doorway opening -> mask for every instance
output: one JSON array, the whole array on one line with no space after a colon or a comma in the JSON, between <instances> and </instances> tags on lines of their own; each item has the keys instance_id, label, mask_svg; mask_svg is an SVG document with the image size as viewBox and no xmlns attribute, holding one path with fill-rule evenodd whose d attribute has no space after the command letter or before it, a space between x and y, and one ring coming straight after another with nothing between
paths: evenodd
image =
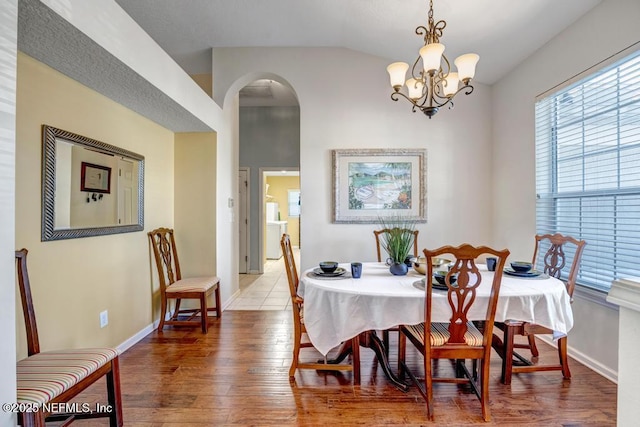
<instances>
[{"instance_id":1,"label":"doorway opening","mask_svg":"<svg viewBox=\"0 0 640 427\"><path fill-rule=\"evenodd\" d=\"M277 260L282 256L279 243L282 233L289 233L296 246L300 246L299 206L300 126L300 110L296 94L288 83L272 74L272 78L255 80L245 85L239 92L238 136L239 146L239 188L238 192L239 208L239 272L249 274L264 274L266 260ZM295 182L281 182L285 178L291 180L295 176ZM267 192L266 185L272 186Z\"/></svg>"},{"instance_id":2,"label":"doorway opening","mask_svg":"<svg viewBox=\"0 0 640 427\"><path fill-rule=\"evenodd\" d=\"M262 204L264 210L261 234L264 242L263 261L264 265L271 260L278 260L283 256L280 244L283 233L289 234L293 248L300 248L300 213L301 209L300 196L300 185L299 170L291 168L272 170L261 168L261 186L264 190Z\"/></svg>"}]
</instances>

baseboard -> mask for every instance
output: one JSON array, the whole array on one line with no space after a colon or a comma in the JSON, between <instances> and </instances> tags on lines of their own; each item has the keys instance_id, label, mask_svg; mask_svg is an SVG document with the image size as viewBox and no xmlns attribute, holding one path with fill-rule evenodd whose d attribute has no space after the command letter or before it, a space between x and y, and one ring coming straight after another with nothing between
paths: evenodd
<instances>
[{"instance_id":1,"label":"baseboard","mask_svg":"<svg viewBox=\"0 0 640 427\"><path fill-rule=\"evenodd\" d=\"M604 365L585 354L569 346L568 345L567 354L571 357L595 372L609 380L617 384L618 372ZM536 337L557 349L557 345L546 335L536 335Z\"/></svg>"},{"instance_id":2,"label":"baseboard","mask_svg":"<svg viewBox=\"0 0 640 427\"><path fill-rule=\"evenodd\" d=\"M232 305L233 302L238 298L241 293L241 291L239 288L227 301L227 302L223 304L223 311Z\"/></svg>"},{"instance_id":3,"label":"baseboard","mask_svg":"<svg viewBox=\"0 0 640 427\"><path fill-rule=\"evenodd\" d=\"M148 325L116 347L120 355L133 346L157 328L159 324L159 319ZM236 299L241 292L240 290L237 290L222 308L224 310L230 306L232 302ZM170 319L173 314L173 311L169 311L167 314L166 319Z\"/></svg>"},{"instance_id":4,"label":"baseboard","mask_svg":"<svg viewBox=\"0 0 640 427\"><path fill-rule=\"evenodd\" d=\"M247 274L260 274L260 271L258 270L248 270Z\"/></svg>"},{"instance_id":5,"label":"baseboard","mask_svg":"<svg viewBox=\"0 0 640 427\"><path fill-rule=\"evenodd\" d=\"M145 337L154 330L156 329L159 323L159 319L151 324L148 325L116 347L116 348L120 354L124 353L127 350L133 346Z\"/></svg>"}]
</instances>

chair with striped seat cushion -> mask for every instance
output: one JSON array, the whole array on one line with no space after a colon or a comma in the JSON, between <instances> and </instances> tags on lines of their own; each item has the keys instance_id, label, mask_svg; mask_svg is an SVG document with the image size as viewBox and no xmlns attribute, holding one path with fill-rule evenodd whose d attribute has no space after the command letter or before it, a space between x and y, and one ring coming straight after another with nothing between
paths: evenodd
<instances>
[{"instance_id":1,"label":"chair with striped seat cushion","mask_svg":"<svg viewBox=\"0 0 640 427\"><path fill-rule=\"evenodd\" d=\"M44 426L46 421L56 421L63 420L67 423L77 419L109 417L110 426L123 426L119 371L118 350L111 348L92 348L70 349L40 352L35 314L27 268L27 249L16 251L17 274L27 333L28 357L17 362L17 403L26 405L28 409L41 408L37 411L30 410L18 414L19 422L23 427L32 426ZM108 401L110 411L73 413L48 412L52 404L67 402L103 376L106 377Z\"/></svg>"},{"instance_id":2,"label":"chair with striped seat cushion","mask_svg":"<svg viewBox=\"0 0 640 427\"><path fill-rule=\"evenodd\" d=\"M511 384L512 373L528 373L542 371L558 370L562 372L564 379L570 379L571 375L568 362L567 347L567 335L557 340L558 359L557 363L548 362L542 363L538 360L539 354L536 344L535 336L545 334L552 335L554 331L544 326L515 319L508 319L503 322L495 322L495 330L503 330L503 340L498 334L494 335L493 347L502 358L502 369L501 382L506 385ZM545 273L565 282L567 292L572 302L582 255L586 242L585 240L578 240L571 236L557 233L553 234L535 234L535 245L532 262L534 269L538 266ZM516 348L527 349L531 352L531 357L527 358L515 351ZM515 341L515 336L523 336L528 339L525 343Z\"/></svg>"},{"instance_id":3,"label":"chair with striped seat cushion","mask_svg":"<svg viewBox=\"0 0 640 427\"><path fill-rule=\"evenodd\" d=\"M437 323L433 322L431 325L431 332L429 335L431 342L431 346L444 346L450 339L449 325L445 323ZM483 342L483 335L472 322L467 322L467 330L464 336L465 343L470 346L481 346ZM412 335L417 340L424 343L425 335L424 323L416 325L411 325L405 326L406 332Z\"/></svg>"},{"instance_id":4,"label":"chair with striped seat cushion","mask_svg":"<svg viewBox=\"0 0 640 427\"><path fill-rule=\"evenodd\" d=\"M445 246L432 251L424 250L427 268L425 292L425 322L417 325L401 325L399 344L399 367L401 375L407 372L426 401L428 419L434 420L433 395L433 382L468 383L481 402L483 420L490 421L489 398L489 371L493 326L504 265L509 254L509 250L498 251L485 246L475 247L468 244L464 244L457 247ZM444 280L447 287L447 296L451 310L450 323L432 322L432 295L433 259L446 254L452 255L455 260L446 274ZM474 261L483 255L495 256L498 260L496 271L492 275L491 290L484 319L467 319L467 314L476 300L477 289L482 283L483 277ZM423 366L424 382L419 381L416 374L409 368L406 362L407 337L423 357ZM448 359L454 361L454 374L448 377L442 375L443 369L434 370L431 364L439 359ZM483 325L482 330L477 329L473 321L481 321ZM472 360L472 372L467 368L466 360ZM478 361L480 365L480 376L477 371ZM485 273L484 278L491 277Z\"/></svg>"},{"instance_id":5,"label":"chair with striped seat cushion","mask_svg":"<svg viewBox=\"0 0 640 427\"><path fill-rule=\"evenodd\" d=\"M222 314L219 284L219 278L215 276L208 276L188 278L182 278L173 230L168 228L159 228L147 233L152 246L158 275L161 298L161 314L158 331L162 331L165 325L184 326L201 326L202 332L207 333L209 324L214 317L208 315L215 310L216 318L220 318ZM196 299L199 303L199 308L189 309L180 309L181 299ZM169 300L175 300L175 309L170 319L166 320ZM215 308L208 307L207 299L215 293Z\"/></svg>"}]
</instances>

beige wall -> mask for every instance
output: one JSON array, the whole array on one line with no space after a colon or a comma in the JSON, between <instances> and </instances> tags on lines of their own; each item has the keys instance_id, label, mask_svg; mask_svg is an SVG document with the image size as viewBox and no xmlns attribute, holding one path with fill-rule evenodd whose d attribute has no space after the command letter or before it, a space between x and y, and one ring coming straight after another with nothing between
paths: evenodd
<instances>
[{"instance_id":1,"label":"beige wall","mask_svg":"<svg viewBox=\"0 0 640 427\"><path fill-rule=\"evenodd\" d=\"M41 124L47 124L118 146L145 156L145 229L173 225L174 136L172 132L148 120L25 55L18 54L16 156L16 248L26 247L29 251L29 269L42 350L66 347L119 345L149 325L158 315L152 315L152 300L158 301L158 289L151 286L149 249L146 233L140 232L48 242L40 242L41 218ZM26 354L22 309L17 308L17 353L19 358ZM99 328L99 312L109 310L109 325L103 329Z\"/></svg>"},{"instance_id":2,"label":"beige wall","mask_svg":"<svg viewBox=\"0 0 640 427\"><path fill-rule=\"evenodd\" d=\"M279 203L280 220L288 222L287 229L293 246L300 246L300 237L299 233L300 219L299 217L293 217L289 218L288 213L288 190L300 189L300 180L298 176L270 176L265 180L269 185L269 194L273 196L273 201Z\"/></svg>"},{"instance_id":3,"label":"beige wall","mask_svg":"<svg viewBox=\"0 0 640 427\"><path fill-rule=\"evenodd\" d=\"M175 137L175 192L174 196L175 204L175 232L176 244L178 251L182 276L186 277L198 275L216 275L216 223L215 219L216 207L216 133L177 133Z\"/></svg>"}]
</instances>

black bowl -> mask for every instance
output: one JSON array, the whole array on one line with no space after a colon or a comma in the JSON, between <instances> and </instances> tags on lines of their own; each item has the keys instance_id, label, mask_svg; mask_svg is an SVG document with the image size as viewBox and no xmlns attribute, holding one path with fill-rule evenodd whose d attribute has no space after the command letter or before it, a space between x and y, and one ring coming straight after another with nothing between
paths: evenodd
<instances>
[{"instance_id":1,"label":"black bowl","mask_svg":"<svg viewBox=\"0 0 640 427\"><path fill-rule=\"evenodd\" d=\"M446 271L437 271L433 273L433 276L440 285L446 285L445 280L447 273ZM453 284L456 282L457 278L457 274L453 274L450 278L450 283Z\"/></svg>"},{"instance_id":2,"label":"black bowl","mask_svg":"<svg viewBox=\"0 0 640 427\"><path fill-rule=\"evenodd\" d=\"M517 261L515 261L510 264L512 269L516 272L525 273L531 270L533 266L531 262Z\"/></svg>"},{"instance_id":3,"label":"black bowl","mask_svg":"<svg viewBox=\"0 0 640 427\"><path fill-rule=\"evenodd\" d=\"M325 261L319 263L319 266L324 273L332 273L336 270L338 266L338 262L332 261Z\"/></svg>"}]
</instances>

